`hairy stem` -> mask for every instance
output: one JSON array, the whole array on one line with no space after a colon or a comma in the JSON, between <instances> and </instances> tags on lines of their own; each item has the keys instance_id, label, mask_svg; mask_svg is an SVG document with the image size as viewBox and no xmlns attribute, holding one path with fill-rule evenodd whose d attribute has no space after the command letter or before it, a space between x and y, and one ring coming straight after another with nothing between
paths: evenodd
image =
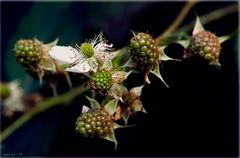
<instances>
[{"instance_id":1,"label":"hairy stem","mask_svg":"<svg viewBox=\"0 0 240 158\"><path fill-rule=\"evenodd\" d=\"M166 30L159 36L155 39L158 42L162 39L166 37L172 33L181 23L183 21L187 14L196 3L196 1L195 0L193 1L189 0L191 1L188 1L182 9L179 15L178 16Z\"/></svg>"},{"instance_id":2,"label":"hairy stem","mask_svg":"<svg viewBox=\"0 0 240 158\"><path fill-rule=\"evenodd\" d=\"M203 24L209 23L210 22L221 18L230 14L238 11L238 7L237 3L230 5L226 7L215 10L209 13L202 16L200 16L201 22ZM186 25L180 28L179 30L186 32L190 31L193 27L195 23L195 20L193 20L193 21Z\"/></svg>"},{"instance_id":3,"label":"hairy stem","mask_svg":"<svg viewBox=\"0 0 240 158\"><path fill-rule=\"evenodd\" d=\"M64 103L69 102L75 98L77 96L82 94L90 89L90 87L86 84L84 84L71 90L63 94L53 98L48 99L38 104L37 107L32 110L29 111L24 114L14 122L1 133L1 142L2 142L16 130L24 124L31 119L36 115L40 113L56 106L61 105Z\"/></svg>"}]
</instances>

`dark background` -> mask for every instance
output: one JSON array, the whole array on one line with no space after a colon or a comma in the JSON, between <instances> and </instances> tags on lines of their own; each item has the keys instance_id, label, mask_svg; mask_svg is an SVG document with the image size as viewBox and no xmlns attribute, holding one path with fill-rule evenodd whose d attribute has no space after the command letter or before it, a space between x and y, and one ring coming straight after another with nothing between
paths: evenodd
<instances>
[{"instance_id":1,"label":"dark background","mask_svg":"<svg viewBox=\"0 0 240 158\"><path fill-rule=\"evenodd\" d=\"M136 127L115 130L118 141L118 148L115 153L113 143L100 139L86 139L80 136L75 132L74 123L80 112L82 105L88 103L84 97L77 97L70 106L63 106L52 109L39 115L19 129L2 144L2 154L15 154L22 153L22 156L217 156L233 157L238 155L238 61L238 40L236 36L222 44L222 53L220 59L222 66L220 71L203 60L195 57L179 62L170 61L162 63L161 72L163 77L171 88L166 88L161 81L154 76L150 75L151 84L143 88L142 99L144 106L148 112L148 115L140 113L130 119L130 123L137 123ZM12 54L11 49L16 41L21 38L29 38L36 37L46 43L60 37L59 45L70 45L91 38L102 30L108 40L113 43L115 48L120 48L128 44L132 35L130 30L148 32L156 37L164 31L176 17L184 5L184 2L91 2L79 2L75 3L67 2L62 3L42 2L1 2L1 81L10 81L19 77L27 95L36 90L46 96L50 96L49 90L46 86L40 87L38 82L31 78L15 60ZM238 13L236 12L203 26L220 36L233 32L238 26ZM238 6L237 2L200 2L195 6L184 20L182 26L195 19L195 13L201 16L211 11L234 3ZM178 45L171 45L165 50L169 56L182 59L183 48ZM126 83L130 87L142 85L143 81L136 75L131 75ZM1 122L2 130L21 114L16 114L11 120L1 116ZM64 82L59 88L61 93L66 89Z\"/></svg>"}]
</instances>

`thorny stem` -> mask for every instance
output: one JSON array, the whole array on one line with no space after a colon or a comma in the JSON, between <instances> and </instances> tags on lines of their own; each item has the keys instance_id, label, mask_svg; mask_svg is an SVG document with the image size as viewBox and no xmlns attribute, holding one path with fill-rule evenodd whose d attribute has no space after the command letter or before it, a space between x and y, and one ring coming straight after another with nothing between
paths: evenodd
<instances>
[{"instance_id":1,"label":"thorny stem","mask_svg":"<svg viewBox=\"0 0 240 158\"><path fill-rule=\"evenodd\" d=\"M187 14L196 3L198 1L192 0L194 1L190 0L189 0L182 9L179 15L178 16L168 28L159 36L155 39L158 42L162 39L166 37L172 33L181 23L183 21Z\"/></svg>"},{"instance_id":2,"label":"thorny stem","mask_svg":"<svg viewBox=\"0 0 240 158\"><path fill-rule=\"evenodd\" d=\"M226 7L215 10L209 13L202 16L200 16L201 22L203 24L205 24L218 19L227 15L235 12L238 11L238 6L235 2L235 4L230 5ZM193 21L186 25L178 29L185 32L186 32L190 31L193 27L195 23L195 20L193 20Z\"/></svg>"},{"instance_id":3,"label":"thorny stem","mask_svg":"<svg viewBox=\"0 0 240 158\"><path fill-rule=\"evenodd\" d=\"M72 100L77 96L82 94L90 89L90 87L86 84L84 84L71 90L63 94L53 98L48 99L38 104L37 107L32 110L29 111L24 114L14 122L1 133L1 143L17 129L20 127L35 116L36 115L51 108L62 104L67 102L68 103Z\"/></svg>"}]
</instances>

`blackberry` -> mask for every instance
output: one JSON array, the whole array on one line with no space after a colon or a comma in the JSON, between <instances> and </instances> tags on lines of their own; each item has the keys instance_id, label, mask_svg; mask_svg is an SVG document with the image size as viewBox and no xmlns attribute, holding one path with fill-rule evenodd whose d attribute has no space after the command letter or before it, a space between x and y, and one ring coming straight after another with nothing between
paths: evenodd
<instances>
[{"instance_id":1,"label":"blackberry","mask_svg":"<svg viewBox=\"0 0 240 158\"><path fill-rule=\"evenodd\" d=\"M144 33L141 32L134 36L130 41L130 48L132 55L132 59L133 61L136 65L136 67L141 69L150 68L156 65L158 61L161 51L154 39L148 34Z\"/></svg>"},{"instance_id":2,"label":"blackberry","mask_svg":"<svg viewBox=\"0 0 240 158\"><path fill-rule=\"evenodd\" d=\"M109 71L103 70L97 72L91 77L91 81L90 82L93 89L96 89L102 91L110 89L110 88L112 85L112 75Z\"/></svg>"},{"instance_id":3,"label":"blackberry","mask_svg":"<svg viewBox=\"0 0 240 158\"><path fill-rule=\"evenodd\" d=\"M14 47L14 54L18 62L25 66L29 66L29 65L33 66L37 66L40 61L42 57L42 45L34 40L24 39L22 40L18 40Z\"/></svg>"},{"instance_id":4,"label":"blackberry","mask_svg":"<svg viewBox=\"0 0 240 158\"><path fill-rule=\"evenodd\" d=\"M78 118L75 124L76 128L76 132L77 132L85 137L102 137L107 136L113 133L113 130L114 126L112 118L110 114L102 108L101 108L94 110L90 110L79 117Z\"/></svg>"},{"instance_id":5,"label":"blackberry","mask_svg":"<svg viewBox=\"0 0 240 158\"><path fill-rule=\"evenodd\" d=\"M192 53L198 55L201 57L202 57L209 61L214 63L218 62L219 56L221 51L221 47L220 42L217 36L214 34L208 31L203 31L199 32L193 36L190 42L189 49L191 54Z\"/></svg>"}]
</instances>

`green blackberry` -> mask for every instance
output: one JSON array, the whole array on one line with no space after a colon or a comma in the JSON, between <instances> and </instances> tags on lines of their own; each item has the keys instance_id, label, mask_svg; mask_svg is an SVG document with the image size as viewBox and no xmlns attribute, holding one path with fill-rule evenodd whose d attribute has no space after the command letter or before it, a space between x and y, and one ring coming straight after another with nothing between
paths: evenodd
<instances>
[{"instance_id":1,"label":"green blackberry","mask_svg":"<svg viewBox=\"0 0 240 158\"><path fill-rule=\"evenodd\" d=\"M28 65L37 66L40 60L41 60L42 54L42 48L41 44L37 42L34 40L22 39L24 40L18 40L14 47L14 54L18 62L25 66L30 66Z\"/></svg>"},{"instance_id":2,"label":"green blackberry","mask_svg":"<svg viewBox=\"0 0 240 158\"><path fill-rule=\"evenodd\" d=\"M151 67L155 65L158 61L161 51L154 39L148 34L144 33L140 32L142 33L139 33L133 37L132 38L130 42L130 48L132 55L132 59L136 65L136 67L143 69Z\"/></svg>"},{"instance_id":3,"label":"green blackberry","mask_svg":"<svg viewBox=\"0 0 240 158\"><path fill-rule=\"evenodd\" d=\"M221 50L221 47L220 42L217 36L214 34L208 31L201 31L193 36L190 42L189 49L191 54L192 53L198 55L212 62L218 61Z\"/></svg>"},{"instance_id":4,"label":"green blackberry","mask_svg":"<svg viewBox=\"0 0 240 158\"><path fill-rule=\"evenodd\" d=\"M101 71L99 71L94 74L91 78L91 81L90 82L93 89L101 90L102 91L110 89L110 88L112 85L112 75L109 71L103 70Z\"/></svg>"},{"instance_id":5,"label":"green blackberry","mask_svg":"<svg viewBox=\"0 0 240 158\"><path fill-rule=\"evenodd\" d=\"M76 128L76 132L77 132L85 137L103 137L112 134L113 130L113 121L110 114L102 108L100 108L96 110L90 110L79 117L78 118L75 124Z\"/></svg>"}]
</instances>

